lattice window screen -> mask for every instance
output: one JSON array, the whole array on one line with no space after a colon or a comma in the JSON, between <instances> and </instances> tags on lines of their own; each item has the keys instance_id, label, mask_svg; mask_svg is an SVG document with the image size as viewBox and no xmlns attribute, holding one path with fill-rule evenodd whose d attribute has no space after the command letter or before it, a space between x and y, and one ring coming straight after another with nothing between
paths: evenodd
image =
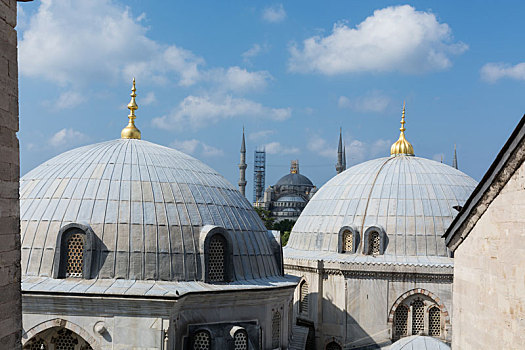
<instances>
[{"instance_id":1,"label":"lattice window screen","mask_svg":"<svg viewBox=\"0 0 525 350\"><path fill-rule=\"evenodd\" d=\"M429 309L429 334L430 336L439 337L441 334L441 312L439 308L435 306Z\"/></svg>"},{"instance_id":2,"label":"lattice window screen","mask_svg":"<svg viewBox=\"0 0 525 350\"><path fill-rule=\"evenodd\" d=\"M343 252L353 252L353 233L350 231L344 231L343 236Z\"/></svg>"},{"instance_id":3,"label":"lattice window screen","mask_svg":"<svg viewBox=\"0 0 525 350\"><path fill-rule=\"evenodd\" d=\"M394 329L395 327L394 335L394 339L398 339L402 337L407 336L407 329L408 313L408 309L405 305L400 305L396 310L394 316Z\"/></svg>"},{"instance_id":4,"label":"lattice window screen","mask_svg":"<svg viewBox=\"0 0 525 350\"><path fill-rule=\"evenodd\" d=\"M329 342L331 343L327 344L326 349L327 350L341 350L341 346L335 342Z\"/></svg>"},{"instance_id":5,"label":"lattice window screen","mask_svg":"<svg viewBox=\"0 0 525 350\"><path fill-rule=\"evenodd\" d=\"M27 343L24 347L25 350L41 350L42 348L42 344L44 347L44 349L48 349L48 347L44 340L40 339L35 339L31 341L30 340L28 345Z\"/></svg>"},{"instance_id":6,"label":"lattice window screen","mask_svg":"<svg viewBox=\"0 0 525 350\"><path fill-rule=\"evenodd\" d=\"M221 282L225 281L225 242L223 238L219 235L215 235L210 242L208 254L209 254L209 264L208 277L211 282Z\"/></svg>"},{"instance_id":7,"label":"lattice window screen","mask_svg":"<svg viewBox=\"0 0 525 350\"><path fill-rule=\"evenodd\" d=\"M193 349L196 350L209 350L210 348L210 336L208 332L204 331L200 331L195 334L194 338L194 342Z\"/></svg>"},{"instance_id":8,"label":"lattice window screen","mask_svg":"<svg viewBox=\"0 0 525 350\"><path fill-rule=\"evenodd\" d=\"M306 281L305 281L301 284L300 291L300 302L299 306L300 310L299 309L300 313L308 314L308 285Z\"/></svg>"},{"instance_id":9,"label":"lattice window screen","mask_svg":"<svg viewBox=\"0 0 525 350\"><path fill-rule=\"evenodd\" d=\"M75 346L79 343L77 338L73 336L72 332L70 330L62 329L57 332L57 336L54 340L55 348L57 350L75 350Z\"/></svg>"},{"instance_id":10,"label":"lattice window screen","mask_svg":"<svg viewBox=\"0 0 525 350\"><path fill-rule=\"evenodd\" d=\"M66 273L66 277L82 277L83 262L84 246L84 234L78 233L72 233L67 239L67 254Z\"/></svg>"},{"instance_id":11,"label":"lattice window screen","mask_svg":"<svg viewBox=\"0 0 525 350\"><path fill-rule=\"evenodd\" d=\"M424 330L424 305L423 301L419 300L417 300L412 303L412 334L415 335L422 333Z\"/></svg>"},{"instance_id":12,"label":"lattice window screen","mask_svg":"<svg viewBox=\"0 0 525 350\"><path fill-rule=\"evenodd\" d=\"M272 321L272 347L273 349L278 348L280 347L281 329L281 317L280 313L277 311L273 314Z\"/></svg>"},{"instance_id":13,"label":"lattice window screen","mask_svg":"<svg viewBox=\"0 0 525 350\"><path fill-rule=\"evenodd\" d=\"M247 350L248 346L248 342L247 335L245 331L238 331L235 333L234 340L234 350Z\"/></svg>"},{"instance_id":14,"label":"lattice window screen","mask_svg":"<svg viewBox=\"0 0 525 350\"><path fill-rule=\"evenodd\" d=\"M378 232L371 232L369 236L369 254L375 255L379 255L380 253L380 236Z\"/></svg>"}]
</instances>

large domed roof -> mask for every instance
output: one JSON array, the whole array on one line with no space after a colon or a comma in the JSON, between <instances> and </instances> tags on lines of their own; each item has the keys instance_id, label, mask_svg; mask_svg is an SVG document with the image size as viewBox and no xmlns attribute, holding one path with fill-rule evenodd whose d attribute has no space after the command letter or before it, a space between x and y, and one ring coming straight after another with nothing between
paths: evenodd
<instances>
[{"instance_id":1,"label":"large domed roof","mask_svg":"<svg viewBox=\"0 0 525 350\"><path fill-rule=\"evenodd\" d=\"M202 270L199 243L201 228L207 225L217 225L227 230L231 238L235 280L261 278L280 275L264 225L248 201L224 178L205 164L179 151L137 139L119 139L78 148L59 155L37 167L21 178L20 192L22 251L22 270L24 276L52 276L58 231L67 224L76 223L90 226L98 240L93 247L92 278L111 278L191 281L198 280Z\"/></svg>"},{"instance_id":2,"label":"large domed roof","mask_svg":"<svg viewBox=\"0 0 525 350\"><path fill-rule=\"evenodd\" d=\"M301 186L312 187L314 186L312 182L305 176L301 174L297 173L291 173L284 176L277 181L276 186Z\"/></svg>"},{"instance_id":3,"label":"large domed roof","mask_svg":"<svg viewBox=\"0 0 525 350\"><path fill-rule=\"evenodd\" d=\"M376 159L359 164L334 177L318 190L306 206L294 227L285 250L286 256L303 256L300 251L330 252L338 253L339 232L343 226L354 226L360 237L371 225L383 228L387 238L384 251L385 259L389 256L447 256L445 244L442 236L457 212L453 207L464 203L476 185L476 181L454 168L435 161L408 155L398 155L390 157ZM338 254L340 258L350 259L357 254Z\"/></svg>"}]
</instances>

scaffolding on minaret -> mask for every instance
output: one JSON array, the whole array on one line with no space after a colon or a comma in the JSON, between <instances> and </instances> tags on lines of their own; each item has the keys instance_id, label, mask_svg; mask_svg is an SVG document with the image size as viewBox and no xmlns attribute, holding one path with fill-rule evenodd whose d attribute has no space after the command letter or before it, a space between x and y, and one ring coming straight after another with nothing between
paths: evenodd
<instances>
[{"instance_id":1,"label":"scaffolding on minaret","mask_svg":"<svg viewBox=\"0 0 525 350\"><path fill-rule=\"evenodd\" d=\"M262 150L254 150L254 169L253 192L253 201L255 205L263 200L263 193L265 186L265 159L266 153L264 149Z\"/></svg>"}]
</instances>

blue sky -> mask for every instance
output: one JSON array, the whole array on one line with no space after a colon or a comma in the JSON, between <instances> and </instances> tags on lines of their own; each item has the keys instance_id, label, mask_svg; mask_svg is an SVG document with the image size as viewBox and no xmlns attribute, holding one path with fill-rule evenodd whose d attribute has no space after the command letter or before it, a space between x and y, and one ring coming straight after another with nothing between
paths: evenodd
<instances>
[{"instance_id":1,"label":"blue sky","mask_svg":"<svg viewBox=\"0 0 525 350\"><path fill-rule=\"evenodd\" d=\"M407 104L407 138L414 146L416 156L452 162L453 146L457 144L460 170L479 180L525 111L525 31L521 28L525 5L519 1L418 1L404 2L382 1L294 1L281 2L229 1L65 1L46 0L19 4L20 137L22 174L61 152L86 144L117 138L125 125L132 77L137 78L137 124L145 140L179 149L192 155L213 167L234 184L238 181L239 151L242 127L246 128L248 155L248 196L251 200L253 150L259 146L267 149L267 185L272 184L289 171L290 160L298 158L302 172L319 187L334 175L339 127L343 128L349 166L366 160L389 155L390 144L397 139L403 99Z\"/></svg>"}]
</instances>

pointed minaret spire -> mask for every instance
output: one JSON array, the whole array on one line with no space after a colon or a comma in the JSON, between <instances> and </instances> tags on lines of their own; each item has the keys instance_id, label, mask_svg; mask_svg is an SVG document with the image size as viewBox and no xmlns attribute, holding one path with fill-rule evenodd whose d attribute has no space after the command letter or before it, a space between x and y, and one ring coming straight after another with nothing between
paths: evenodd
<instances>
[{"instance_id":1,"label":"pointed minaret spire","mask_svg":"<svg viewBox=\"0 0 525 350\"><path fill-rule=\"evenodd\" d=\"M347 169L347 165L346 152L346 145L344 145L343 150L343 171Z\"/></svg>"},{"instance_id":2,"label":"pointed minaret spire","mask_svg":"<svg viewBox=\"0 0 525 350\"><path fill-rule=\"evenodd\" d=\"M138 108L135 99L136 96L135 78L133 78L131 100L127 106L130 111L130 113L128 116L129 121L127 126L121 131L121 138L126 139L141 139L141 133L139 129L135 125L134 120L136 119L135 112Z\"/></svg>"},{"instance_id":3,"label":"pointed minaret spire","mask_svg":"<svg viewBox=\"0 0 525 350\"><path fill-rule=\"evenodd\" d=\"M342 128L340 128L340 132L338 148L337 155L337 162L335 166L337 174L339 174L344 170L343 159L343 151L342 132Z\"/></svg>"},{"instance_id":4,"label":"pointed minaret spire","mask_svg":"<svg viewBox=\"0 0 525 350\"><path fill-rule=\"evenodd\" d=\"M458 169L457 155L456 148L456 144L454 144L454 152L452 166L453 168Z\"/></svg>"},{"instance_id":5,"label":"pointed minaret spire","mask_svg":"<svg viewBox=\"0 0 525 350\"><path fill-rule=\"evenodd\" d=\"M242 140L240 152L240 162L238 166L239 168L240 174L239 183L238 181L239 190L244 197L245 195L245 188L247 183L246 180L245 175L247 166L246 161L246 155L245 136L244 127L243 125Z\"/></svg>"}]
</instances>

